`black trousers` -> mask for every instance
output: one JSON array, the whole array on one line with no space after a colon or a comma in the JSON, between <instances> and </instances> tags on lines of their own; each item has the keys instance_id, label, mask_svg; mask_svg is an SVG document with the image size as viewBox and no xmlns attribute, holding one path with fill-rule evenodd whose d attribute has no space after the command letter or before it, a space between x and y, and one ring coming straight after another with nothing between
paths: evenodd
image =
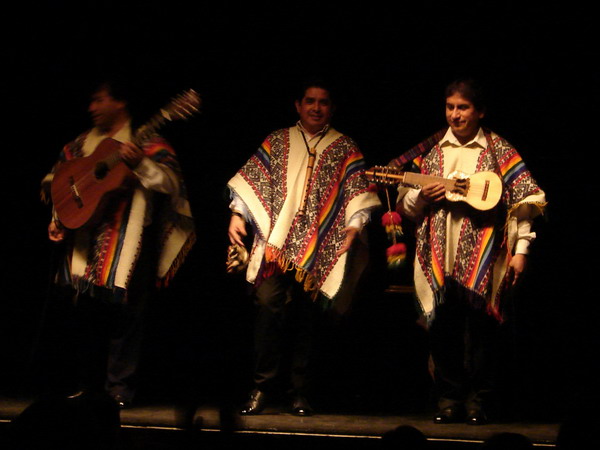
<instances>
[{"instance_id":1,"label":"black trousers","mask_svg":"<svg viewBox=\"0 0 600 450\"><path fill-rule=\"evenodd\" d=\"M125 302L115 302L101 298L80 295L75 306L74 318L77 340L76 354L78 383L81 388L95 391L103 389L113 395L119 394L129 400L133 397L136 386L136 374L140 359L143 331L143 317L145 302L140 297L135 297L135 301Z\"/></svg>"},{"instance_id":2,"label":"black trousers","mask_svg":"<svg viewBox=\"0 0 600 450\"><path fill-rule=\"evenodd\" d=\"M429 330L431 354L435 367L434 371L435 385L439 398L438 407L444 408L461 404L468 409L478 409L490 403L496 387L499 322L484 309L473 306L469 294L465 289L453 284L447 284L444 302L436 307L434 317Z\"/></svg>"},{"instance_id":3,"label":"black trousers","mask_svg":"<svg viewBox=\"0 0 600 450\"><path fill-rule=\"evenodd\" d=\"M273 391L281 380L279 376L289 370L289 379L285 381L292 395L306 395L309 385L309 369L310 357L313 350L313 341L318 313L318 307L310 296L294 278L295 272L288 272L270 277L261 283L256 292L256 301L258 308L255 325L254 340L255 357L254 380L256 388L266 392ZM289 362L288 366L283 362Z\"/></svg>"},{"instance_id":4,"label":"black trousers","mask_svg":"<svg viewBox=\"0 0 600 450\"><path fill-rule=\"evenodd\" d=\"M130 400L134 395L143 339L144 317L150 297L154 294L155 260L153 247L143 246L126 295L124 291L114 292L102 288L78 293L70 286L55 287L49 302L49 314L43 327L38 359L41 366L40 375L33 375L41 391L64 391L72 393L77 390L106 391L113 395L119 394Z\"/></svg>"}]
</instances>

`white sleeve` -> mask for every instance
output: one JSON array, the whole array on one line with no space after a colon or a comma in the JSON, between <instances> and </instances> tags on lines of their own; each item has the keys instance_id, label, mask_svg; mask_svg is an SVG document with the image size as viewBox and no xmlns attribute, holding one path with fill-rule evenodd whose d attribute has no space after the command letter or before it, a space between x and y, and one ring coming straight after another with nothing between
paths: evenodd
<instances>
[{"instance_id":1,"label":"white sleeve","mask_svg":"<svg viewBox=\"0 0 600 450\"><path fill-rule=\"evenodd\" d=\"M159 164L146 157L145 156L133 171L145 188L166 194L173 194L177 192L179 187L177 178L170 168L161 164Z\"/></svg>"},{"instance_id":2,"label":"white sleeve","mask_svg":"<svg viewBox=\"0 0 600 450\"><path fill-rule=\"evenodd\" d=\"M231 195L232 200L229 206L230 209L241 214L246 222L250 222L250 218L249 216L248 209L243 200L234 192L232 192Z\"/></svg>"},{"instance_id":3,"label":"white sleeve","mask_svg":"<svg viewBox=\"0 0 600 450\"><path fill-rule=\"evenodd\" d=\"M533 223L533 219L539 212L534 205L529 203L545 203L545 193L541 191L534 195L527 197L522 205L515 211L516 225L516 238L514 250L514 254L528 254L530 244L536 239L536 233L532 231Z\"/></svg>"},{"instance_id":4,"label":"white sleeve","mask_svg":"<svg viewBox=\"0 0 600 450\"><path fill-rule=\"evenodd\" d=\"M421 218L428 203L420 196L421 189L405 188L399 188L399 202L403 213L408 217L414 220Z\"/></svg>"},{"instance_id":5,"label":"white sleeve","mask_svg":"<svg viewBox=\"0 0 600 450\"><path fill-rule=\"evenodd\" d=\"M370 218L370 211L367 209L361 209L353 214L350 218L347 224L347 227L355 228L360 230L369 222Z\"/></svg>"},{"instance_id":6,"label":"white sleeve","mask_svg":"<svg viewBox=\"0 0 600 450\"><path fill-rule=\"evenodd\" d=\"M536 233L531 231L532 225L532 220L528 219L524 219L517 222L517 239L515 245L515 254L528 254L530 245L536 237Z\"/></svg>"}]
</instances>

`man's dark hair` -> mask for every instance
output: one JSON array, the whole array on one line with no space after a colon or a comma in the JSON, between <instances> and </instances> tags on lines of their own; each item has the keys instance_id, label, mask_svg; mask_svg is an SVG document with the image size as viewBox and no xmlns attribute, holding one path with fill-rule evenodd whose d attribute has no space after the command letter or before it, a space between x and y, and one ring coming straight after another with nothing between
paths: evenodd
<instances>
[{"instance_id":1,"label":"man's dark hair","mask_svg":"<svg viewBox=\"0 0 600 450\"><path fill-rule=\"evenodd\" d=\"M474 78L459 78L450 83L445 90L445 99L458 92L463 97L471 102L478 111L483 112L486 108L486 102L484 96L483 88Z\"/></svg>"},{"instance_id":2,"label":"man's dark hair","mask_svg":"<svg viewBox=\"0 0 600 450\"><path fill-rule=\"evenodd\" d=\"M131 99L131 87L127 85L125 81L119 79L113 78L107 78L96 82L92 89L92 93L96 93L100 91L105 90L109 93L111 97L118 101L123 101L129 103Z\"/></svg>"},{"instance_id":3,"label":"man's dark hair","mask_svg":"<svg viewBox=\"0 0 600 450\"><path fill-rule=\"evenodd\" d=\"M309 88L319 88L324 90L328 92L331 103L332 105L336 104L335 99L334 91L332 87L326 80L318 78L306 80L300 84L296 96L295 101L301 102Z\"/></svg>"}]
</instances>

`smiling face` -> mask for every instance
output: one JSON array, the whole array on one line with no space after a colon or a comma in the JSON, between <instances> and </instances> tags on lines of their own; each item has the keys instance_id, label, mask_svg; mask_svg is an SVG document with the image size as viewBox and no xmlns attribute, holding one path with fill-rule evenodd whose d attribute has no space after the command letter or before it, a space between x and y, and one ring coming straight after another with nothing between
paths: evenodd
<instances>
[{"instance_id":1,"label":"smiling face","mask_svg":"<svg viewBox=\"0 0 600 450\"><path fill-rule=\"evenodd\" d=\"M463 144L469 142L477 133L479 129L479 122L484 116L484 112L477 109L472 102L464 97L460 93L456 92L446 98L446 116L447 122L456 138Z\"/></svg>"},{"instance_id":2,"label":"smiling face","mask_svg":"<svg viewBox=\"0 0 600 450\"><path fill-rule=\"evenodd\" d=\"M333 112L333 108L329 92L324 89L316 87L309 87L305 92L304 96L301 101L295 101L296 109L300 117L301 124L309 133L314 134L319 131L330 122Z\"/></svg>"}]
</instances>

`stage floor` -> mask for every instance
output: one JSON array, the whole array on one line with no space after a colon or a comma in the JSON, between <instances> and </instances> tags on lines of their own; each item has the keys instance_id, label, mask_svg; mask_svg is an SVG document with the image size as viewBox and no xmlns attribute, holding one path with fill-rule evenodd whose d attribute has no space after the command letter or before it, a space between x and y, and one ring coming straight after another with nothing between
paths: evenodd
<instances>
[{"instance_id":1,"label":"stage floor","mask_svg":"<svg viewBox=\"0 0 600 450\"><path fill-rule=\"evenodd\" d=\"M536 423L512 422L496 423L480 426L472 426L465 424L436 425L432 423L430 414L384 415L317 414L310 417L296 417L278 408L267 409L262 415L242 417L234 411L227 411L212 405L189 406L170 404L142 404L121 411L121 427L132 433L153 433L165 435L191 430L216 435L226 432L232 435L245 436L278 436L356 440L360 441L364 444L378 441L383 434L401 425L409 425L417 428L433 443L451 443L477 446L493 435L502 432L518 433L526 436L538 447L554 447L560 424L554 423ZM5 427L33 402L29 399L0 398L0 421Z\"/></svg>"}]
</instances>

